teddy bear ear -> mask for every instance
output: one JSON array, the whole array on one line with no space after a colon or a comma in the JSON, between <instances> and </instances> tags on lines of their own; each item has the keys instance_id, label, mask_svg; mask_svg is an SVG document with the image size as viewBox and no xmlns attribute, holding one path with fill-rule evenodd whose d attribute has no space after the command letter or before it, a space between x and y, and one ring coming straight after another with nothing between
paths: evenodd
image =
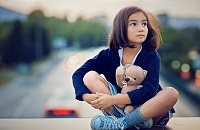
<instances>
[{"instance_id":1,"label":"teddy bear ear","mask_svg":"<svg viewBox=\"0 0 200 130\"><path fill-rule=\"evenodd\" d=\"M143 70L144 77L145 76L147 75L147 71L145 70Z\"/></svg>"}]
</instances>

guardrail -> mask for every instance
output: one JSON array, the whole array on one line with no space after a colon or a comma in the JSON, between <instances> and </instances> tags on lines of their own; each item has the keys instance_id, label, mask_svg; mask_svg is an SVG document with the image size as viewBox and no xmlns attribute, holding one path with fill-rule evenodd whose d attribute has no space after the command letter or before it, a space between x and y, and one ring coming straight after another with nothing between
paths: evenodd
<instances>
[{"instance_id":1,"label":"guardrail","mask_svg":"<svg viewBox=\"0 0 200 130\"><path fill-rule=\"evenodd\" d=\"M192 99L192 100L200 109L200 95L199 95L196 93L192 92L189 88L191 84L190 82L192 81L186 81L182 79L175 75L173 75L164 71L161 71L161 76L168 81L175 85L175 87L183 92L191 99Z\"/></svg>"}]
</instances>

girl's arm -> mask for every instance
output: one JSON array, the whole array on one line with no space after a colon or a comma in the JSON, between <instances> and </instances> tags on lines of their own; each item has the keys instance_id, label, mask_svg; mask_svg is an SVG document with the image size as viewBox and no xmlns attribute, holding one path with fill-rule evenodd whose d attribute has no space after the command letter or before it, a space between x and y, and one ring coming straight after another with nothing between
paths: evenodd
<instances>
[{"instance_id":1,"label":"girl's arm","mask_svg":"<svg viewBox=\"0 0 200 130\"><path fill-rule=\"evenodd\" d=\"M160 63L160 57L157 51L151 51L146 54L147 55L141 55L143 56L143 60L140 56L140 58L144 61L139 64L140 63L136 63L148 72L146 77L142 83L143 87L139 89L138 89L128 92L128 94L131 100L131 104L134 105L138 105L142 104L148 100L156 95L159 90L159 81Z\"/></svg>"},{"instance_id":2,"label":"girl's arm","mask_svg":"<svg viewBox=\"0 0 200 130\"><path fill-rule=\"evenodd\" d=\"M92 70L96 71L98 73L102 73L101 67L105 67L101 64L106 62L104 60L105 55L104 57L105 50L102 50L99 54L94 57L95 58L90 59L83 64L80 68L76 70L72 76L72 80L75 91L76 97L76 99L82 101L84 100L82 96L84 94L91 94L90 90L86 87L83 81L83 78L86 73Z\"/></svg>"},{"instance_id":3,"label":"girl's arm","mask_svg":"<svg viewBox=\"0 0 200 130\"><path fill-rule=\"evenodd\" d=\"M96 94L92 94L86 93L82 95L83 100L87 102L89 104L91 104L91 101L93 101L99 98L100 96Z\"/></svg>"},{"instance_id":4,"label":"girl's arm","mask_svg":"<svg viewBox=\"0 0 200 130\"><path fill-rule=\"evenodd\" d=\"M99 93L95 93L100 96L99 97L99 98L93 101L91 101L91 105L95 108L98 109L103 110L110 106L117 104L123 104L121 105L130 104L131 102L131 101L128 95L129 94L119 94L112 96L107 94Z\"/></svg>"}]
</instances>

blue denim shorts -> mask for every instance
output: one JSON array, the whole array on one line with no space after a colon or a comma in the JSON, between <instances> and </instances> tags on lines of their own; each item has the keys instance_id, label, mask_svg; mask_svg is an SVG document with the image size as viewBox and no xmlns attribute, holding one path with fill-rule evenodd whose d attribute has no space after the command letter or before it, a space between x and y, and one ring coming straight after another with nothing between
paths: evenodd
<instances>
[{"instance_id":1,"label":"blue denim shorts","mask_svg":"<svg viewBox=\"0 0 200 130\"><path fill-rule=\"evenodd\" d=\"M112 115L119 118L120 117L121 117L125 116L125 112L124 114L123 109L118 108L115 104L114 107L114 108L111 112ZM108 81L108 86L111 93L111 95L116 95L117 93L116 87L109 82ZM104 111L102 111L105 116L110 116Z\"/></svg>"},{"instance_id":2,"label":"blue denim shorts","mask_svg":"<svg viewBox=\"0 0 200 130\"><path fill-rule=\"evenodd\" d=\"M173 117L173 113L171 113L170 111L167 113L155 124L152 126L159 127L166 126L166 125L170 119L171 118Z\"/></svg>"}]
</instances>

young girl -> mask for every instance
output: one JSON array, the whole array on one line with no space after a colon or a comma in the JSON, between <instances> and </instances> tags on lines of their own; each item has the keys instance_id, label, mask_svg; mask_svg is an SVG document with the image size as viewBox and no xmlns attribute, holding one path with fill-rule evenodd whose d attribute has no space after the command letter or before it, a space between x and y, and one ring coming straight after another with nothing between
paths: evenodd
<instances>
[{"instance_id":1,"label":"young girl","mask_svg":"<svg viewBox=\"0 0 200 130\"><path fill-rule=\"evenodd\" d=\"M159 48L161 41L161 37L158 25L159 23L156 18L152 14L141 9L141 8L131 6L122 9L116 16L113 23L113 27L109 37L108 44L109 48L101 51L98 55L84 63L78 70L76 70L72 77L77 99L81 101L85 101L96 109L102 110L105 115L104 117L99 115L92 118L91 127L93 130L120 129L125 129L134 126L138 128L148 128L152 127L152 124L157 125L166 125L169 119L174 112L173 107L178 99L178 93L176 89L169 87L162 89L159 84L160 57L156 49ZM124 66L127 64L132 64L137 65L148 71L146 78L142 83L143 87L132 91L122 95L116 94L121 92L121 88L117 86L115 74L117 66ZM118 108L117 108L115 104L123 104L140 105L136 110L126 115ZM106 80L100 76L101 73L105 76Z\"/></svg>"}]
</instances>

